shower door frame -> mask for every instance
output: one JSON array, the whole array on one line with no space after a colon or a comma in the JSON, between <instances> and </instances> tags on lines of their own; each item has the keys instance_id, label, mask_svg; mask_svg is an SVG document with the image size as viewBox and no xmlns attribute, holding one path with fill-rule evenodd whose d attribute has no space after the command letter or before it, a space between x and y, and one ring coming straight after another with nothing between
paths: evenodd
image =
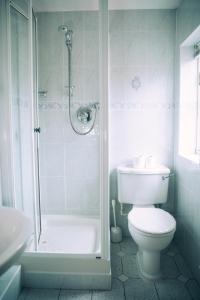
<instances>
[{"instance_id":1,"label":"shower door frame","mask_svg":"<svg viewBox=\"0 0 200 300\"><path fill-rule=\"evenodd\" d=\"M101 208L100 212L101 232L101 257L104 259L110 260L110 216L109 193L109 120L108 107L109 103L108 99L108 0L99 0L99 43L100 47L99 56L99 73L100 77L99 81L100 101L101 110L100 117L100 200Z\"/></svg>"},{"instance_id":2,"label":"shower door frame","mask_svg":"<svg viewBox=\"0 0 200 300\"><path fill-rule=\"evenodd\" d=\"M40 252L36 250L35 252L25 252L20 259L20 262L24 268L24 286L31 287L35 287L68 288L84 288L109 289L111 286L110 249L109 207L109 170L108 131L108 0L99 0L99 42L100 46L99 57L99 72L100 78L99 82L100 114L100 185L100 253L78 254Z\"/></svg>"},{"instance_id":3,"label":"shower door frame","mask_svg":"<svg viewBox=\"0 0 200 300\"><path fill-rule=\"evenodd\" d=\"M68 255L72 257L77 256L95 257L99 258L108 259L110 258L109 241L110 238L109 233L109 183L108 152L108 0L99 0L99 43L100 47L99 56L99 84L100 112L100 159L99 163L100 167L99 177L100 183L100 253L82 254L62 254L64 255ZM37 243L35 249L37 254L43 254L38 249L38 231L37 220L35 220L36 226ZM33 113L35 118L37 114L36 111L37 99L33 99ZM38 155L39 154L35 153L34 158L35 164L39 163L38 162ZM37 180L37 176L39 176L36 171L37 171L35 166L35 181ZM46 252L55 255L61 253L56 253ZM36 32L37 30L37 21L36 23ZM32 62L32 71L33 69L33 60ZM36 66L36 72L39 70ZM37 203L35 203L35 207L37 208ZM37 36L36 38L36 45L37 43ZM35 201L38 201L37 197ZM38 76L36 74L36 79Z\"/></svg>"},{"instance_id":4,"label":"shower door frame","mask_svg":"<svg viewBox=\"0 0 200 300\"><path fill-rule=\"evenodd\" d=\"M36 204L37 200L36 189L35 163L34 162L35 158L34 147L34 111L33 87L33 63L32 59L33 55L32 46L32 0L28 0L28 13L24 12L15 2L15 0L11 1L5 1L6 29L6 33L7 63L8 81L7 90L8 102L7 111L9 115L9 119L8 132L9 130L8 139L8 146L11 150L9 154L10 164L10 169L11 179L10 183L11 197L12 200L9 206L16 207L15 194L14 164L13 149L14 147L12 138L13 134L12 125L12 76L11 47L11 8L21 15L27 20L28 32L28 37L27 41L28 47L28 72L30 75L28 79L29 93L29 98L31 110L31 117L30 122L32 131L30 133L30 138L29 142L31 143L32 147L31 157L32 171L33 194L30 198L32 202L31 204L33 211L32 219L33 231L35 250L37 250L38 240L38 230L36 222Z\"/></svg>"},{"instance_id":5,"label":"shower door frame","mask_svg":"<svg viewBox=\"0 0 200 300\"><path fill-rule=\"evenodd\" d=\"M33 91L33 117L34 125L33 123L34 129L34 163L35 183L35 196L36 194L35 203L35 228L36 232L35 233L37 242L35 244L35 250L37 250L41 234L42 229L41 220L41 205L40 182L40 177L39 156L39 133L41 132L35 131L35 128L40 128L39 125L38 101L38 49L37 28L37 19L34 13L33 8L32 11L32 15L31 13L32 21L32 27L34 22L35 29L32 28L32 47L34 46L35 49L32 48L32 57L33 55L32 64L32 71L33 69L32 77L33 75L32 82L33 87L35 90L35 94ZM35 60L35 75L34 72L34 68L33 63ZM33 44L33 40L34 38L34 42ZM35 76L35 80L34 82L34 78ZM39 217L38 215L39 212Z\"/></svg>"}]
</instances>

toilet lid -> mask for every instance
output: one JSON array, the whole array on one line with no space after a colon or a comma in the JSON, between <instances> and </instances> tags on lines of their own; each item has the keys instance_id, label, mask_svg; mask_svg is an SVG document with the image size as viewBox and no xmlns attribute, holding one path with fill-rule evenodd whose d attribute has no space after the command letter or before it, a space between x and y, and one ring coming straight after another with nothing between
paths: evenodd
<instances>
[{"instance_id":1,"label":"toilet lid","mask_svg":"<svg viewBox=\"0 0 200 300\"><path fill-rule=\"evenodd\" d=\"M176 222L173 216L171 215L167 212L161 209L153 207L144 208L140 207L141 208L133 208L129 214L128 217L129 222L136 228L144 232L152 234L161 234L168 233L176 228Z\"/></svg>"}]
</instances>

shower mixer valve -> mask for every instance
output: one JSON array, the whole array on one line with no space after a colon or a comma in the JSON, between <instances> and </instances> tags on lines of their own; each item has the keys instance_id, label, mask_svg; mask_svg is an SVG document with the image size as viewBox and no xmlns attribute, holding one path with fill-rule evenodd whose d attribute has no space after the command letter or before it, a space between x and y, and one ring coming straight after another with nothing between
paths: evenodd
<instances>
[{"instance_id":1,"label":"shower mixer valve","mask_svg":"<svg viewBox=\"0 0 200 300\"><path fill-rule=\"evenodd\" d=\"M77 111L77 118L81 123L86 124L92 120L92 109L89 107L80 107Z\"/></svg>"},{"instance_id":2,"label":"shower mixer valve","mask_svg":"<svg viewBox=\"0 0 200 300\"><path fill-rule=\"evenodd\" d=\"M86 124L92 120L93 110L98 110L99 108L99 103L97 102L93 103L90 104L90 105L83 107L85 106L81 106L77 111L77 118L81 123Z\"/></svg>"}]
</instances>

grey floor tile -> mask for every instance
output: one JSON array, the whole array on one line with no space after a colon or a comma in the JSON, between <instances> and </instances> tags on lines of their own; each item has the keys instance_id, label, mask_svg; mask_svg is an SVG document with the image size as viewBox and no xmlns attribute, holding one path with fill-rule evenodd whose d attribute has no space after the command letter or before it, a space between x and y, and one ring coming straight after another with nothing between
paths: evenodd
<instances>
[{"instance_id":1,"label":"grey floor tile","mask_svg":"<svg viewBox=\"0 0 200 300\"><path fill-rule=\"evenodd\" d=\"M57 289L29 289L29 291L27 297L24 299L29 300L58 300L59 295L60 291Z\"/></svg>"},{"instance_id":2,"label":"grey floor tile","mask_svg":"<svg viewBox=\"0 0 200 300\"><path fill-rule=\"evenodd\" d=\"M168 253L173 253L176 254L174 255L179 254L179 250L175 242L174 242L170 243L170 244L163 252L165 253L170 252Z\"/></svg>"},{"instance_id":3,"label":"grey floor tile","mask_svg":"<svg viewBox=\"0 0 200 300\"><path fill-rule=\"evenodd\" d=\"M21 291L20 296L19 294L18 300L26 300L29 292L29 289L27 288L23 288Z\"/></svg>"},{"instance_id":4,"label":"grey floor tile","mask_svg":"<svg viewBox=\"0 0 200 300\"><path fill-rule=\"evenodd\" d=\"M124 252L121 251L116 254L121 257L122 257L126 255Z\"/></svg>"},{"instance_id":5,"label":"grey floor tile","mask_svg":"<svg viewBox=\"0 0 200 300\"><path fill-rule=\"evenodd\" d=\"M187 265L187 264L182 256L183 255L177 254L174 258L174 259L181 274L185 276L185 277L192 278L193 276Z\"/></svg>"},{"instance_id":6,"label":"grey floor tile","mask_svg":"<svg viewBox=\"0 0 200 300\"><path fill-rule=\"evenodd\" d=\"M111 255L115 255L119 252L121 251L120 244L118 243L111 243Z\"/></svg>"},{"instance_id":7,"label":"grey floor tile","mask_svg":"<svg viewBox=\"0 0 200 300\"><path fill-rule=\"evenodd\" d=\"M113 255L111 258L111 265L112 277L116 278L122 274L122 266L121 257L117 255Z\"/></svg>"},{"instance_id":8,"label":"grey floor tile","mask_svg":"<svg viewBox=\"0 0 200 300\"><path fill-rule=\"evenodd\" d=\"M82 300L91 300L92 296L92 292L91 291L83 290L61 290L60 293L59 300L71 300L75 299Z\"/></svg>"},{"instance_id":9,"label":"grey floor tile","mask_svg":"<svg viewBox=\"0 0 200 300\"><path fill-rule=\"evenodd\" d=\"M123 240L121 244L121 251L122 251L127 254L136 254L138 249L137 245L136 244L133 240L132 238L123 238Z\"/></svg>"},{"instance_id":10,"label":"grey floor tile","mask_svg":"<svg viewBox=\"0 0 200 300\"><path fill-rule=\"evenodd\" d=\"M130 279L124 284L125 286L125 294L126 300L158 300L157 294L156 291L154 284L150 282L148 283L145 282L141 279Z\"/></svg>"},{"instance_id":11,"label":"grey floor tile","mask_svg":"<svg viewBox=\"0 0 200 300\"><path fill-rule=\"evenodd\" d=\"M122 274L117 278L122 282L124 282L128 280L128 277L126 275Z\"/></svg>"},{"instance_id":12,"label":"grey floor tile","mask_svg":"<svg viewBox=\"0 0 200 300\"><path fill-rule=\"evenodd\" d=\"M124 296L124 291L123 284L119 281L117 279L113 279L112 282L112 289L109 291L94 291L92 295L92 300L121 300L125 299Z\"/></svg>"},{"instance_id":13,"label":"grey floor tile","mask_svg":"<svg viewBox=\"0 0 200 300\"><path fill-rule=\"evenodd\" d=\"M127 255L123 257L122 256L123 272L127 277L135 278L139 278L139 276L136 260L136 255Z\"/></svg>"},{"instance_id":14,"label":"grey floor tile","mask_svg":"<svg viewBox=\"0 0 200 300\"><path fill-rule=\"evenodd\" d=\"M168 256L166 255L162 255L161 258L161 268L162 276L165 278L177 278L180 273L179 269L178 269L173 257Z\"/></svg>"},{"instance_id":15,"label":"grey floor tile","mask_svg":"<svg viewBox=\"0 0 200 300\"><path fill-rule=\"evenodd\" d=\"M196 280L189 280L186 284L186 286L193 300L199 300L200 298L200 287L198 283L197 284Z\"/></svg>"},{"instance_id":16,"label":"grey floor tile","mask_svg":"<svg viewBox=\"0 0 200 300\"><path fill-rule=\"evenodd\" d=\"M189 293L184 285L184 283L178 280L174 279L167 279L165 280L161 280L155 283L157 291L158 291L159 299L162 300L191 300Z\"/></svg>"},{"instance_id":17,"label":"grey floor tile","mask_svg":"<svg viewBox=\"0 0 200 300\"><path fill-rule=\"evenodd\" d=\"M186 283L189 279L190 278L186 277L185 276L181 274L182 275L180 275L176 278L184 283Z\"/></svg>"}]
</instances>

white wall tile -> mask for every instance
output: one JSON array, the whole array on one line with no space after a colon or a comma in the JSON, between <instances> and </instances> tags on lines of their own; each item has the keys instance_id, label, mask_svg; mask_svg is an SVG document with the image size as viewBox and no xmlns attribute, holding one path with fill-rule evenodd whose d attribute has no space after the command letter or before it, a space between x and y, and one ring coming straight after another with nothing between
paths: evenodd
<instances>
[{"instance_id":1,"label":"white wall tile","mask_svg":"<svg viewBox=\"0 0 200 300\"><path fill-rule=\"evenodd\" d=\"M89 12L91 11L85 11L83 15L83 24L85 31L98 31L99 29L98 24L99 26L99 12L97 11Z\"/></svg>"},{"instance_id":2,"label":"white wall tile","mask_svg":"<svg viewBox=\"0 0 200 300\"><path fill-rule=\"evenodd\" d=\"M93 180L76 179L70 178L68 182L69 182L67 192L67 209L71 212L76 212L79 214L95 214L95 215L99 213L99 184L95 179Z\"/></svg>"},{"instance_id":3,"label":"white wall tile","mask_svg":"<svg viewBox=\"0 0 200 300\"><path fill-rule=\"evenodd\" d=\"M98 179L99 171L99 145L95 143L94 145L94 140L89 141L88 139L86 143L81 139L79 142L75 142L68 144L66 144L65 149L65 176L68 177L72 177L73 179L77 179L77 178L81 179L85 178L89 179L93 178Z\"/></svg>"},{"instance_id":4,"label":"white wall tile","mask_svg":"<svg viewBox=\"0 0 200 300\"><path fill-rule=\"evenodd\" d=\"M46 190L46 198L40 200L44 201L45 210L45 214L62 214L66 213L65 204L65 196L64 183L65 185L64 179L65 181L64 177L47 177L45 178Z\"/></svg>"},{"instance_id":5,"label":"white wall tile","mask_svg":"<svg viewBox=\"0 0 200 300\"><path fill-rule=\"evenodd\" d=\"M109 12L110 22L110 104L110 161L111 179L110 186L111 198L117 198L117 189L116 168L120 163L128 161L133 157L142 154L149 154L154 156L158 162L165 164L171 168L173 165L173 127L174 101L173 97L174 66L175 26L175 12L167 10L131 10L129 11L113 11ZM126 218L120 216L119 207L117 207L117 217L125 235L128 234L127 222ZM173 182L170 188L169 199L165 208L172 211L174 203L173 198Z\"/></svg>"},{"instance_id":6,"label":"white wall tile","mask_svg":"<svg viewBox=\"0 0 200 300\"><path fill-rule=\"evenodd\" d=\"M110 38L109 42L110 54L109 58L110 60L110 66L124 66L125 60L124 42L125 36L124 38L124 33L120 31L113 31L115 32L110 32Z\"/></svg>"},{"instance_id":7,"label":"white wall tile","mask_svg":"<svg viewBox=\"0 0 200 300\"><path fill-rule=\"evenodd\" d=\"M147 62L147 56L149 51L148 38L149 34L148 32L130 31L125 31L124 34L124 47L125 65L128 66L138 66L138 67L142 66L146 66ZM118 48L120 44L120 40L118 42Z\"/></svg>"},{"instance_id":8,"label":"white wall tile","mask_svg":"<svg viewBox=\"0 0 200 300\"><path fill-rule=\"evenodd\" d=\"M56 110L40 110L39 115L40 125L41 129L40 138L41 143L46 142L54 143L58 142L62 143L63 141L63 129L66 125L66 120L67 116L64 111L60 110L54 111Z\"/></svg>"},{"instance_id":9,"label":"white wall tile","mask_svg":"<svg viewBox=\"0 0 200 300\"><path fill-rule=\"evenodd\" d=\"M99 144L98 119L97 117L94 135L84 136L79 136L74 133L69 122L69 115L68 90L66 87L68 84L68 52L66 47L64 34L58 31L58 26L62 24L68 25L73 31L72 60L72 84L74 87L72 101L72 117L75 125L79 130L80 124L77 120L76 115L78 107L85 104L99 101L98 55L99 55L98 43L99 39L98 26L98 12L89 12L38 13L39 51L39 90L48 90L47 97L40 97L39 102L39 114L41 130L40 139L40 163L41 185L41 202L42 212L46 214L60 214L64 213L91 214L98 214L99 208Z\"/></svg>"},{"instance_id":10,"label":"white wall tile","mask_svg":"<svg viewBox=\"0 0 200 300\"><path fill-rule=\"evenodd\" d=\"M41 176L53 176L51 177L60 176L64 176L64 144L62 143L41 143L40 148L41 149L40 154L40 170Z\"/></svg>"}]
</instances>

